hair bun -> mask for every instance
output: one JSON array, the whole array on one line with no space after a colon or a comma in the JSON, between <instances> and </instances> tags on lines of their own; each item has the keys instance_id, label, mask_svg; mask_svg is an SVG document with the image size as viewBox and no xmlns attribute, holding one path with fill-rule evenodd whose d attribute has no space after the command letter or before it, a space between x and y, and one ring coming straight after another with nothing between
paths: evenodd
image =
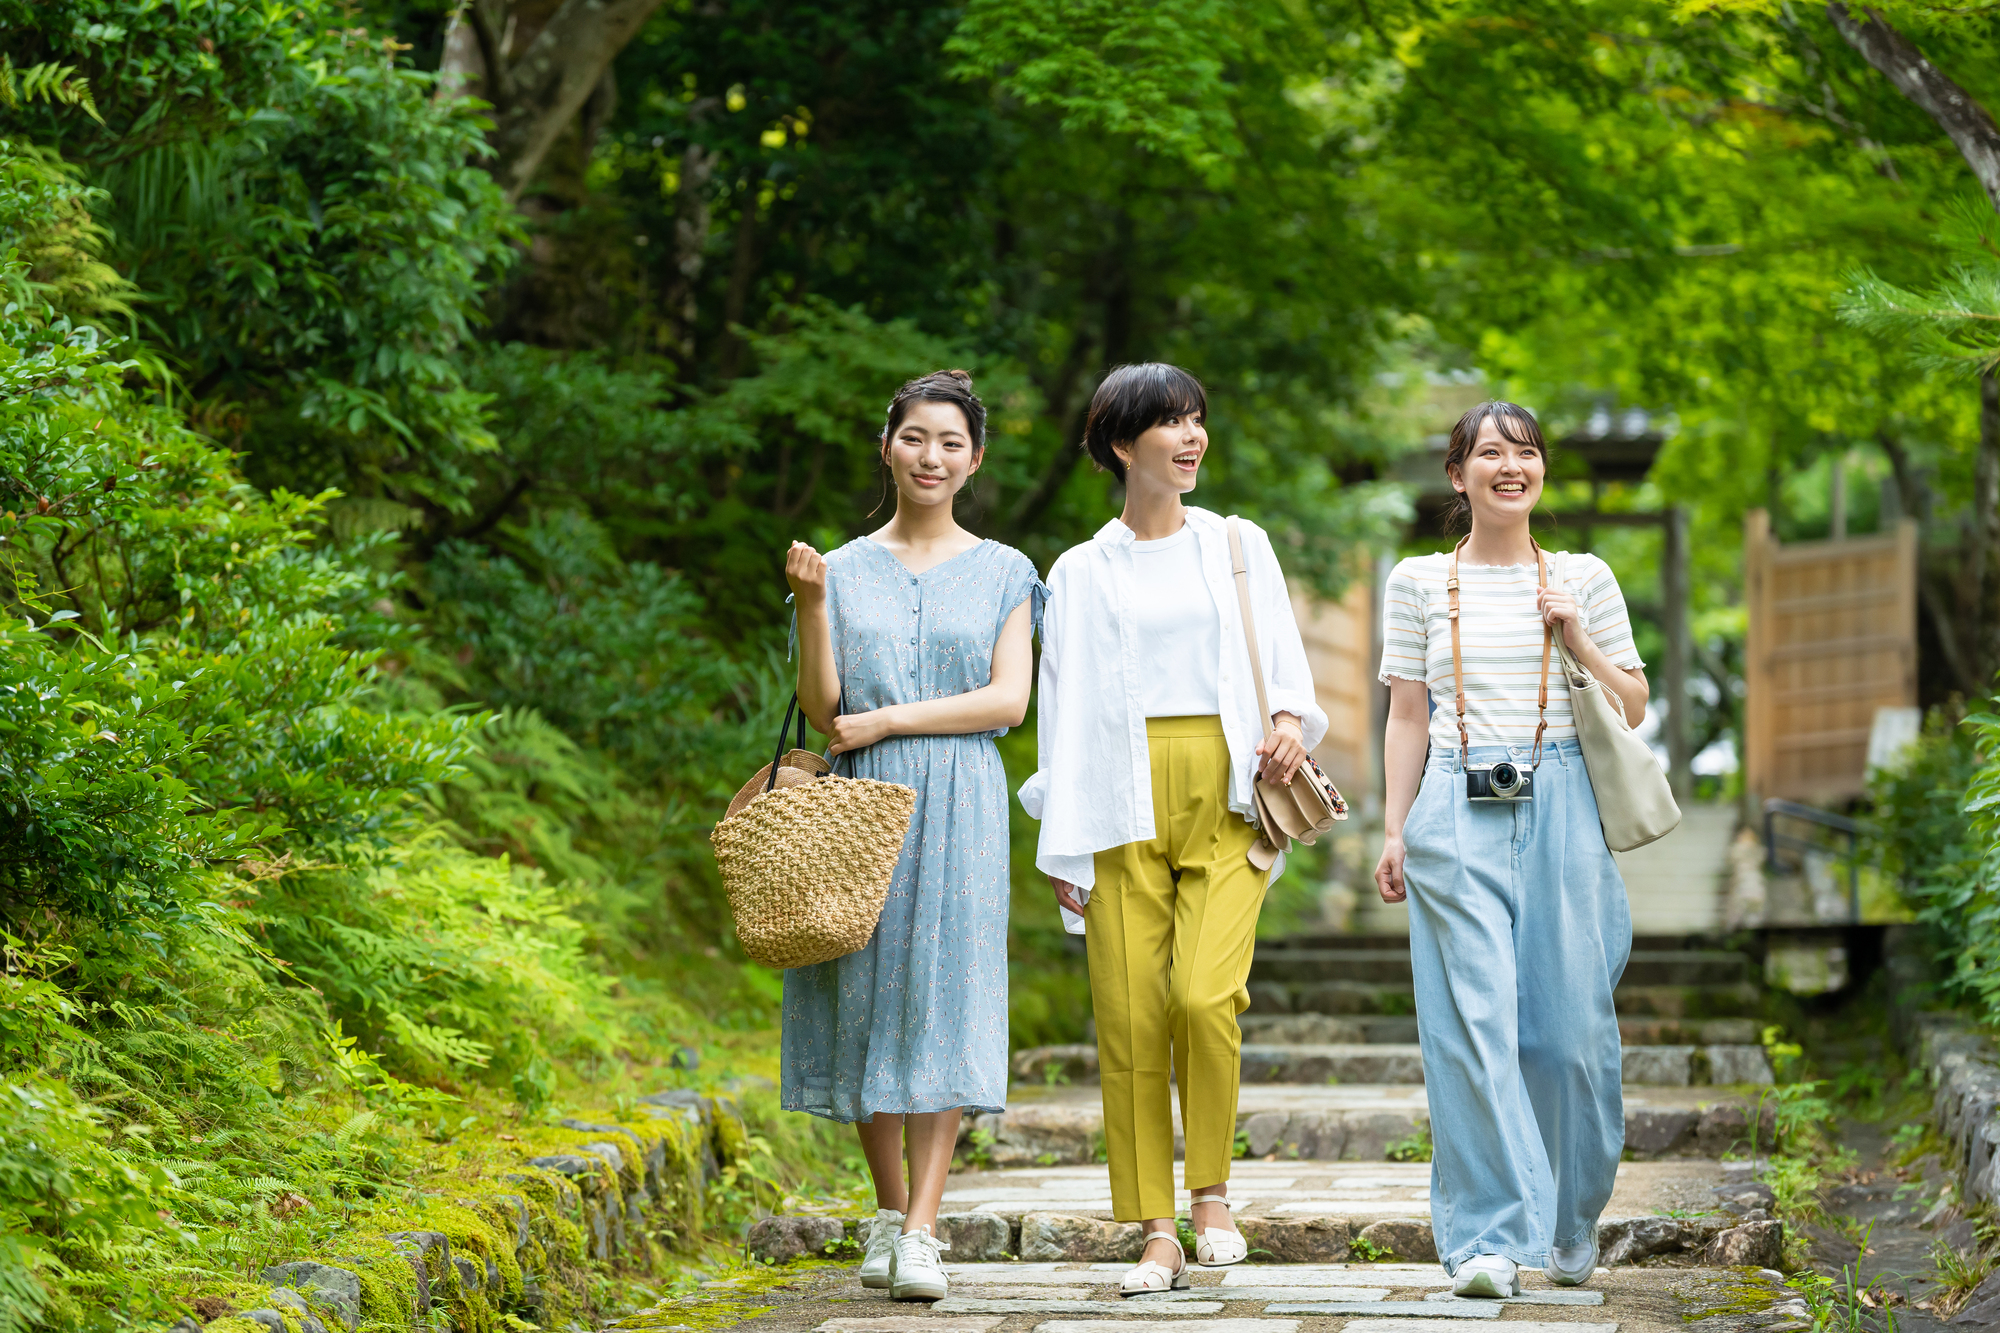
<instances>
[{"instance_id":1,"label":"hair bun","mask_svg":"<svg viewBox=\"0 0 2000 1333\"><path fill-rule=\"evenodd\" d=\"M972 378L969 372L963 369L953 368L939 372L944 375L954 379L967 386L972 385Z\"/></svg>"}]
</instances>

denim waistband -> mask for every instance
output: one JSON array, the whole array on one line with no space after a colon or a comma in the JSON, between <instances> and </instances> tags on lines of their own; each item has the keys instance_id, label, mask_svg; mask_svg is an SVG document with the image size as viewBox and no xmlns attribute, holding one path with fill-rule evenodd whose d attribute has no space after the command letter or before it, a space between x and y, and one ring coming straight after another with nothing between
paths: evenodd
<instances>
[{"instance_id":1,"label":"denim waistband","mask_svg":"<svg viewBox=\"0 0 2000 1333\"><path fill-rule=\"evenodd\" d=\"M1524 763L1534 756L1534 744L1529 741L1520 744L1498 745L1478 745L1470 747L1469 761L1476 765L1506 761ZM1580 743L1573 737L1560 740L1545 740L1541 747L1541 762L1566 767L1581 763ZM1425 767L1457 772L1461 763L1461 750L1456 746L1445 749L1433 746Z\"/></svg>"}]
</instances>

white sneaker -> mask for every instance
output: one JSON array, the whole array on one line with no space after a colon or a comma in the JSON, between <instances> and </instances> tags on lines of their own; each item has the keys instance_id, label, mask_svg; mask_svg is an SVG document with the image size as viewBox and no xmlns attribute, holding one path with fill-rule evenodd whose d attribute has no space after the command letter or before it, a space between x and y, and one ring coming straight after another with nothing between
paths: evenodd
<instances>
[{"instance_id":1,"label":"white sneaker","mask_svg":"<svg viewBox=\"0 0 2000 1333\"><path fill-rule=\"evenodd\" d=\"M1563 1286L1581 1286L1593 1276L1597 1265L1598 1245L1596 1230L1593 1226L1590 1240L1583 1245L1552 1247L1543 1271L1551 1282Z\"/></svg>"},{"instance_id":2,"label":"white sneaker","mask_svg":"<svg viewBox=\"0 0 2000 1333\"><path fill-rule=\"evenodd\" d=\"M869 1227L865 1248L865 1255L859 1271L862 1287L873 1289L887 1289L890 1285L890 1271L895 1239L903 1225L906 1216L901 1212L879 1208L875 1218Z\"/></svg>"},{"instance_id":3,"label":"white sneaker","mask_svg":"<svg viewBox=\"0 0 2000 1333\"><path fill-rule=\"evenodd\" d=\"M929 1226L910 1232L903 1232L896 1236L892 1252L889 1288L893 1300L942 1300L948 1293L948 1279L939 1262L938 1255L951 1247L933 1238Z\"/></svg>"},{"instance_id":4,"label":"white sneaker","mask_svg":"<svg viewBox=\"0 0 2000 1333\"><path fill-rule=\"evenodd\" d=\"M1519 1295L1522 1289L1516 1262L1499 1255L1483 1254L1464 1261L1457 1271L1452 1289L1454 1295L1478 1297L1501 1298Z\"/></svg>"}]
</instances>

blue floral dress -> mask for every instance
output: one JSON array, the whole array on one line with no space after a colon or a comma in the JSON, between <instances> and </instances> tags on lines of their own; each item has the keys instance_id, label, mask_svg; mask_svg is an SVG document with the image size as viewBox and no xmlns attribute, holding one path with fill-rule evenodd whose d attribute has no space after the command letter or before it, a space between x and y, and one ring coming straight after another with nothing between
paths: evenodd
<instances>
[{"instance_id":1,"label":"blue floral dress","mask_svg":"<svg viewBox=\"0 0 2000 1333\"><path fill-rule=\"evenodd\" d=\"M844 1122L870 1120L875 1113L925 1113L957 1108L1003 1111L1007 1084L1009 859L1008 783L994 740L1000 730L960 735L894 736L840 759L839 772L912 786L917 794L914 815L876 932L865 948L827 963L787 970L783 984L782 1105ZM828 617L846 714L956 695L988 685L995 643L1010 614L1028 599L1038 627L1045 591L1031 562L1018 551L990 539L917 575L872 538L859 538L828 556Z\"/></svg>"}]
</instances>

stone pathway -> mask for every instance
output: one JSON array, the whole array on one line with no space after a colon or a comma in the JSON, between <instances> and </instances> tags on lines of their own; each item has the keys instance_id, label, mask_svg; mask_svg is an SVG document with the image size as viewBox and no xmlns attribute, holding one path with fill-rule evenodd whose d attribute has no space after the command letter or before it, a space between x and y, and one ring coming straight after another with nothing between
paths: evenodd
<instances>
[{"instance_id":1,"label":"stone pathway","mask_svg":"<svg viewBox=\"0 0 2000 1333\"><path fill-rule=\"evenodd\" d=\"M1244 1265L1225 1270L1195 1270L1187 1291L1121 1300L1114 1284L1125 1263L951 1263L952 1295L934 1304L890 1301L885 1291L862 1289L851 1265L818 1265L765 1292L736 1319L718 1319L720 1293L681 1298L611 1327L606 1333L733 1327L748 1333L1445 1333L1467 1321L1501 1325L1501 1333L1685 1333L1803 1333L1811 1327L1803 1303L1775 1271L1750 1269L1602 1268L1587 1289L1552 1288L1540 1272L1525 1273L1523 1296L1502 1302L1453 1298L1444 1271L1433 1265L1395 1264Z\"/></svg>"}]
</instances>

